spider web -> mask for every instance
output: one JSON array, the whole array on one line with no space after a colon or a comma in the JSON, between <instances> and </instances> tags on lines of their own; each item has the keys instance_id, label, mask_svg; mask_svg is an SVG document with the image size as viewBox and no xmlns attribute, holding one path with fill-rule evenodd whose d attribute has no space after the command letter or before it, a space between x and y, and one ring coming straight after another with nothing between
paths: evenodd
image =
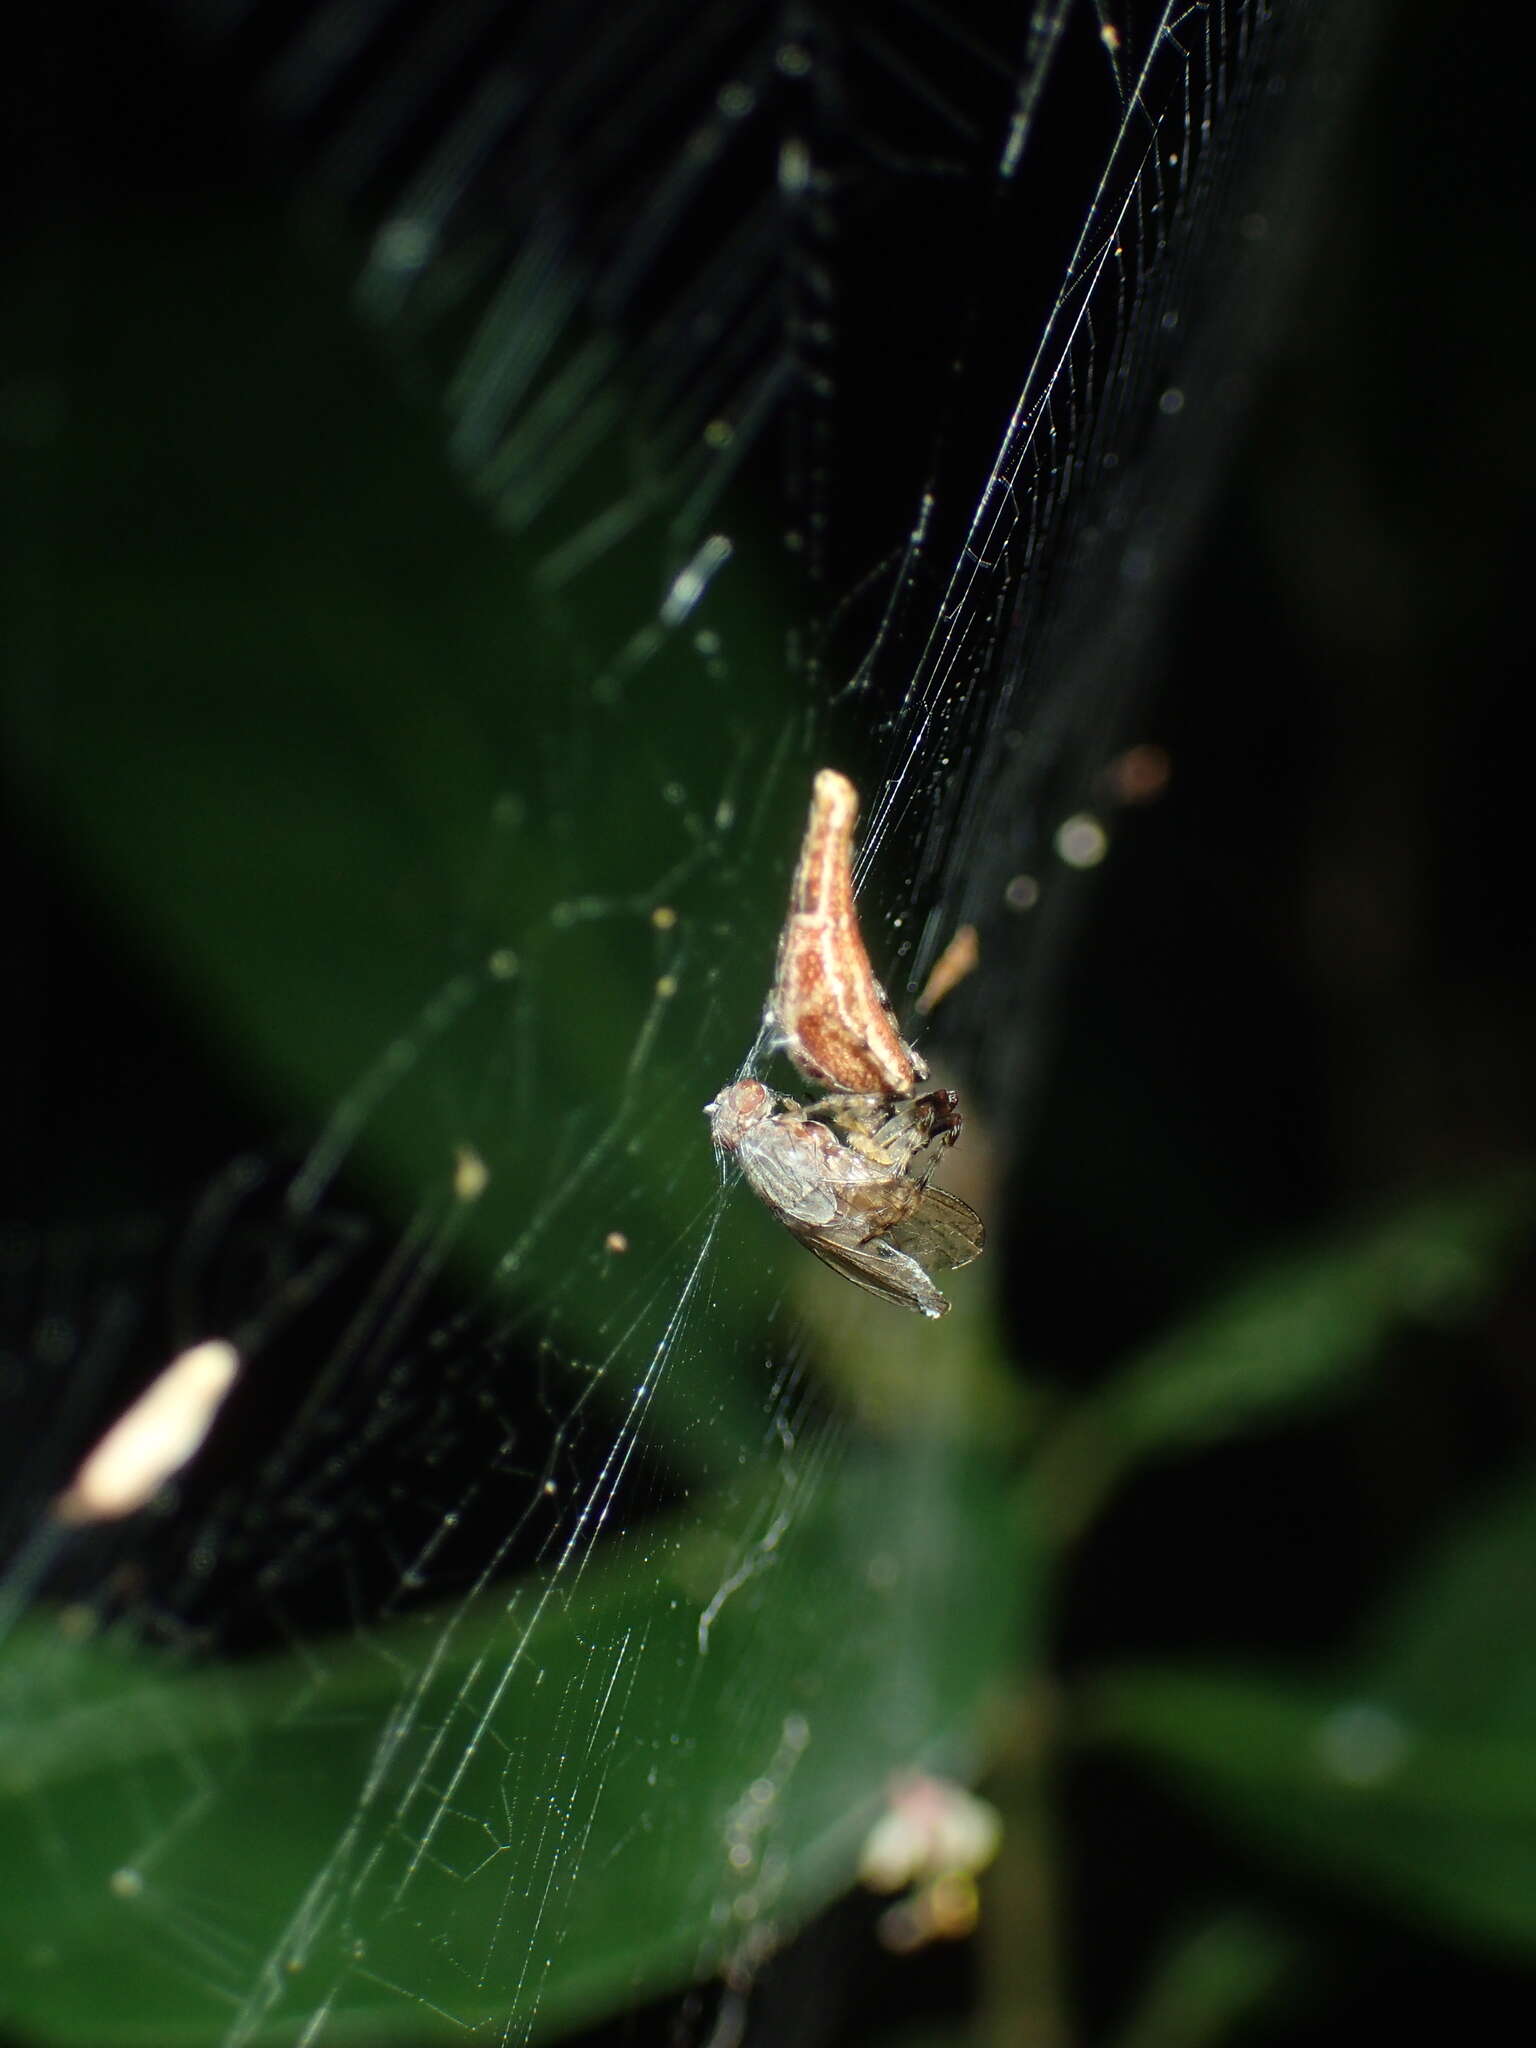
<instances>
[{"instance_id":1,"label":"spider web","mask_svg":"<svg viewBox=\"0 0 1536 2048\"><path fill-rule=\"evenodd\" d=\"M306 2042L463 2034L520 2042L688 1982L724 1981L736 2000L795 1927L846 1886L894 1772L970 1773L1030 1602L1014 1534L995 1281L1005 1233L931 1328L827 1276L719 1173L700 1108L751 1054L812 770L835 762L866 794L860 878L870 947L904 1015L957 926L977 929L982 966L942 1005L925 1045L965 1089L970 1128L945 1177L985 1212L1037 1085L1061 954L1113 822L1104 775L1156 670L1157 629L1273 313L1343 59L1323 9L1233 4L1105 11L564 9L524 20L460 3L210 11L189 101L210 130L243 110L290 154L307 255L246 163L188 204L207 132L113 201L110 147L64 117L35 160L26 347L6 416L37 511L23 555L9 710L19 800L52 861L123 931L191 1044L217 1045L262 1135L175 1207L202 1100L179 1072L98 1089L116 1111L44 1123L7 1263L13 1477L2 1686L8 1796L4 2011L27 2038ZM206 1449L151 1513L71 1532L51 1506L92 1441L174 1351L215 1334L244 1367ZM132 1018L96 1018L95 1035L131 1061Z\"/></svg>"}]
</instances>

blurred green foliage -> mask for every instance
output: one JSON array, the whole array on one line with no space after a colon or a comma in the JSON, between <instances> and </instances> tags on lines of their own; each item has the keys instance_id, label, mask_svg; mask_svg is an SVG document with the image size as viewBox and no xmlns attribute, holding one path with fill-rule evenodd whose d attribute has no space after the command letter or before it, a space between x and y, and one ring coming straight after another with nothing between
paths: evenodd
<instances>
[{"instance_id":1,"label":"blurred green foliage","mask_svg":"<svg viewBox=\"0 0 1536 2048\"><path fill-rule=\"evenodd\" d=\"M1529 1179L1489 1177L1259 1262L1083 1393L1023 1394L1001 1355L995 1292L1009 1276L1006 1237L954 1287L956 1313L939 1329L851 1320L837 1288L748 1200L722 1196L698 1112L754 1031L803 792L775 593L725 581L710 620L731 646L730 687L684 637L605 695L528 597L527 564L445 482L435 424L391 396L340 306L269 219L196 206L150 232L109 212L71 246L80 296L68 321L48 298L52 237L17 255L16 347L67 376L69 431L21 438L13 469L8 774L28 832L185 1012L207 1056L305 1127L320 1118L388 1214L408 1216L467 1300L520 1342L550 1344L556 1413L597 1406L616 1445L633 1415L685 1501L584 1559L297 1649L201 1670L47 1611L6 1640L0 1665L0 2018L23 2037L77 2044L213 2042L254 1990L250 2038L292 2039L324 2008L329 2038L438 2037L530 2012L544 2031L617 2010L719 1967L743 1926L779 1942L849 1884L891 1771L911 1761L995 1780L1017 1858L1052 1861L1048 1805L1063 1753L1124 1756L1226 1826L1255 1862L1454 1942L1527 1956L1536 1937L1536 1489L1519 1475L1401 1558L1397 1591L1331 1660L1091 1659L1062 1678L1053 1643L1080 1544L1147 1469L1372 1401L1405 1333L1459 1331L1470 1350L1530 1236ZM1306 1953L1290 1924L1247 1910L1182 1920L1124 2025L1123 2048L1213 2040L1266 2006ZM807 1427L799 1467L764 1424L774 1301L797 1288L809 1375L833 1413ZM132 1177L82 1073L77 1087L99 1144L43 1162L83 1215ZM1045 1742L1019 1763L1017 1729L1043 1687L1062 1686ZM460 1144L492 1168L478 1202L454 1194ZM614 1229L630 1244L622 1274L600 1284L595 1247ZM564 1830L564 1848L506 1882L521 1845ZM1244 1110L1230 1142L1265 1174ZM1396 727L1367 715L1367 760ZM1200 915L1193 944L1227 959Z\"/></svg>"}]
</instances>

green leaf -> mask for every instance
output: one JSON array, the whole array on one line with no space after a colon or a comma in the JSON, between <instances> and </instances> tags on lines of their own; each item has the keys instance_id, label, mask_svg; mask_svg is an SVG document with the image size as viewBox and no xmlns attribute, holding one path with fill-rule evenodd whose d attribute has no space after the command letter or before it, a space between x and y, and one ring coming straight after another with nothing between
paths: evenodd
<instances>
[{"instance_id":1,"label":"green leaf","mask_svg":"<svg viewBox=\"0 0 1536 2048\"><path fill-rule=\"evenodd\" d=\"M81 299L54 365L73 395L66 427L13 481L48 558L15 580L19 646L46 648L49 687L6 699L8 758L31 825L281 1118L324 1128L295 1205L323 1222L344 1169L401 1220L400 1270L415 1289L452 1262L465 1322L535 1356L554 1438L606 1401L614 1451L557 1571L265 1661L195 1672L39 1621L6 1642L0 1675L0 2025L85 2046L304 2039L323 2013L327 2041L562 2027L765 1951L848 1881L892 1769L972 1767L982 1706L1018 1646L1018 1540L1003 1464L953 1412L939 1429L899 1397L921 1377L955 1404L946 1365L987 1338L978 1302L935 1329L843 1291L815 1320L852 1404L881 1410L868 1440L768 1391L785 1358L763 1336L788 1275L820 1270L744 1191L724 1191L701 1108L752 1045L806 800L780 606L746 514L730 523L737 550L693 612L663 631L667 536L602 533L603 571L562 609L525 548L487 530L444 475L433 430L385 392L361 347L272 228L220 214L149 234L108 218L71 253ZM685 1515L600 1542L614 1483L650 1460L689 1494ZM633 431L604 453L630 506L650 457ZM324 1382L347 1427L378 1382Z\"/></svg>"},{"instance_id":2,"label":"green leaf","mask_svg":"<svg viewBox=\"0 0 1536 2048\"><path fill-rule=\"evenodd\" d=\"M1240 1671L1145 1667L1113 1673L1090 1688L1085 1705L1087 1737L1130 1748L1166 1771L1249 1840L1322 1877L1360 1889L1377 1901L1471 1939L1526 1951L1536 1948L1536 1633L1529 1624L1536 1592L1536 1474L1528 1476L1440 1546L1370 1633L1365 1650L1344 1674L1305 1680Z\"/></svg>"},{"instance_id":3,"label":"green leaf","mask_svg":"<svg viewBox=\"0 0 1536 2048\"><path fill-rule=\"evenodd\" d=\"M1222 1912L1179 1934L1156 1962L1130 2016L1114 2038L1114 2048L1199 2048L1227 2037L1238 2022L1268 2001L1301 1961L1300 1945L1271 1922L1251 1912Z\"/></svg>"},{"instance_id":4,"label":"green leaf","mask_svg":"<svg viewBox=\"0 0 1536 2048\"><path fill-rule=\"evenodd\" d=\"M1022 1596L1002 1462L911 1446L851 1453L835 1480L787 1516L784 1475L736 1504L695 1502L685 1522L656 1524L595 1557L580 1574L505 1587L463 1606L261 1664L193 1673L37 1622L9 1645L0 1686L0 2012L29 2037L91 2044L293 2040L323 2006L327 2040L452 2037L481 2024L549 2033L764 1952L848 1883L892 1770L972 1770L982 1710L1015 1650Z\"/></svg>"},{"instance_id":5,"label":"green leaf","mask_svg":"<svg viewBox=\"0 0 1536 2048\"><path fill-rule=\"evenodd\" d=\"M1536 1473L1524 1473L1455 1521L1436 1538L1366 1629L1360 1656L1361 1667L1406 1708L1448 1730L1536 1741L1536 1645L1530 1623L1536 1608Z\"/></svg>"},{"instance_id":6,"label":"green leaf","mask_svg":"<svg viewBox=\"0 0 1536 2048\"><path fill-rule=\"evenodd\" d=\"M62 428L6 471L19 533L46 537L46 554L22 554L9 587L13 649L46 648L46 689L23 663L0 705L12 792L33 830L246 1091L269 1098L273 1124L325 1134L301 1188L305 1212L366 1196L455 1269L467 1298L564 1359L638 1362L597 1376L597 1398L625 1413L646 1360L670 1343L680 1289L692 1274L743 1332L757 1328L805 1254L734 1197L710 1256L693 1271L722 1191L702 1106L737 1069L756 1033L808 790L785 760L789 708L782 616L741 526L737 550L686 625L633 649L637 618L654 620L665 549L654 534L608 546L574 616L538 585L536 549L489 530L444 468L433 423L408 409L274 223L221 212L175 220L106 217L77 251L82 302L63 331L28 337L72 395ZM649 1388L648 1418L675 1462L705 1484L734 1465L761 1425L758 1353L683 1346ZM606 455L621 497L641 452L631 438ZM470 1153L488 1172L475 1200L457 1194L456 1167ZM109 1177L84 1158L76 1174L83 1201Z\"/></svg>"},{"instance_id":7,"label":"green leaf","mask_svg":"<svg viewBox=\"0 0 1536 2048\"><path fill-rule=\"evenodd\" d=\"M1055 1525L1070 1534L1084 1526L1122 1475L1139 1462L1222 1441L1340 1401L1358 1387L1393 1330L1410 1320L1451 1326L1476 1314L1500 1282L1513 1248L1536 1216L1536 1177L1523 1170L1494 1182L1419 1200L1328 1245L1288 1256L1256 1273L1132 1362L1068 1416L1040 1450L1039 1478Z\"/></svg>"}]
</instances>

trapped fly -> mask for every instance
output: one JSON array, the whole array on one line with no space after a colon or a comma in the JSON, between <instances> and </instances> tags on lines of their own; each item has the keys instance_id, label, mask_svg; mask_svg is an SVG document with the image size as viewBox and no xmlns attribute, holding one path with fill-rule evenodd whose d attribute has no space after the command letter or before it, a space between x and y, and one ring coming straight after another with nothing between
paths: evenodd
<instances>
[{"instance_id":1,"label":"trapped fly","mask_svg":"<svg viewBox=\"0 0 1536 2048\"><path fill-rule=\"evenodd\" d=\"M804 1077L829 1091L808 1106L775 1094L755 1078L736 1081L707 1106L717 1147L738 1161L753 1193L817 1256L857 1285L931 1318L950 1308L930 1272L961 1267L979 1255L985 1238L981 1220L961 1199L928 1184L939 1147L954 1144L963 1125L956 1091L941 1088L918 1094L929 1070L901 1033L890 1002L873 971L858 921L852 879L853 837L860 801L850 779L827 768L817 776L764 1016L776 1043Z\"/></svg>"},{"instance_id":2,"label":"trapped fly","mask_svg":"<svg viewBox=\"0 0 1536 2048\"><path fill-rule=\"evenodd\" d=\"M855 1149L816 1111L772 1092L760 1081L748 1079L731 1084L707 1108L716 1145L738 1160L749 1186L768 1209L815 1255L858 1286L932 1319L947 1314L950 1304L931 1279L931 1271L962 1267L979 1255L985 1238L981 1220L960 1198Z\"/></svg>"}]
</instances>

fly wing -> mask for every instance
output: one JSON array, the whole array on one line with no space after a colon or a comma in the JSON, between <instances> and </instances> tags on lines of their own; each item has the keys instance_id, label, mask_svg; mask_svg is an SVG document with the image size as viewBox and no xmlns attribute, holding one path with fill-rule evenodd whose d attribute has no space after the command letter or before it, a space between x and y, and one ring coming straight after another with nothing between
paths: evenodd
<instances>
[{"instance_id":1,"label":"fly wing","mask_svg":"<svg viewBox=\"0 0 1536 2048\"><path fill-rule=\"evenodd\" d=\"M736 1149L745 1177L756 1195L793 1230L833 1224L839 1212L838 1190L828 1181L825 1154L828 1134L821 1128L779 1115L744 1133Z\"/></svg>"},{"instance_id":2,"label":"fly wing","mask_svg":"<svg viewBox=\"0 0 1536 2048\"><path fill-rule=\"evenodd\" d=\"M847 1244L814 1229L797 1229L791 1224L795 1237L827 1265L854 1284L889 1301L933 1319L949 1313L950 1304L915 1259L879 1238L864 1244Z\"/></svg>"},{"instance_id":3,"label":"fly wing","mask_svg":"<svg viewBox=\"0 0 1536 2048\"><path fill-rule=\"evenodd\" d=\"M980 1218L965 1202L946 1190L931 1186L923 1188L921 1197L909 1215L891 1224L883 1234L891 1246L923 1269L948 1270L963 1267L978 1257L985 1244L985 1230Z\"/></svg>"}]
</instances>

